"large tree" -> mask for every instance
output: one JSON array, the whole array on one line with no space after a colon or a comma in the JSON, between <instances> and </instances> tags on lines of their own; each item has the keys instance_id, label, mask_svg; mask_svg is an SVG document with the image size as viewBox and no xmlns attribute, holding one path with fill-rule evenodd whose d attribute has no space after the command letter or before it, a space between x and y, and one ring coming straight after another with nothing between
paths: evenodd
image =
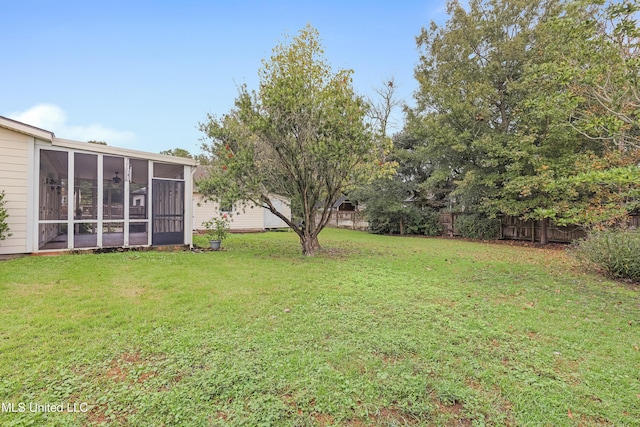
<instances>
[{"instance_id":1,"label":"large tree","mask_svg":"<svg viewBox=\"0 0 640 427\"><path fill-rule=\"evenodd\" d=\"M534 68L534 79L539 87L555 87L556 91L542 91L538 101L541 107L551 115L567 117L566 126L590 142L593 154L578 161L575 175L559 183L564 187L573 187L589 193L587 202L573 206L572 215L564 221L588 225L606 224L620 220L639 207L640 193L638 186L640 155L640 31L637 26L640 4L635 1L574 0L568 3L563 13L545 25L545 31L556 43L556 49L545 52L546 62Z\"/></svg>"},{"instance_id":2,"label":"large tree","mask_svg":"<svg viewBox=\"0 0 640 427\"><path fill-rule=\"evenodd\" d=\"M259 73L260 81L258 90L250 90L241 85L234 109L221 117L209 116L209 120L200 127L209 140L203 147L213 156L209 177L198 185L205 195L221 201L250 201L269 210L288 224L299 236L303 254L312 256L319 247L318 235L329 219L330 209L345 188L360 179L365 171L369 171L374 158L377 154L375 139L366 124L367 103L354 92L350 70L334 71L325 58L317 30L308 25L295 36L276 46L270 59L264 61ZM294 221L277 210L269 198L274 193L288 197L302 211L301 221Z\"/></svg>"},{"instance_id":3,"label":"large tree","mask_svg":"<svg viewBox=\"0 0 640 427\"><path fill-rule=\"evenodd\" d=\"M562 0L470 0L466 8L455 0L447 2L450 18L444 27L433 24L417 38L423 54L415 75L421 87L416 93L417 106L408 113L407 131L415 138L421 138L434 166L433 174L425 181L425 188L452 188L449 203L463 209L481 211L489 215L508 214L542 221L543 231L548 219L569 215L571 207L588 195L567 184L564 188L558 184L575 172L575 164L585 153L590 152L593 144L567 125L567 113L549 114L538 102L540 92L558 90L551 83L546 87L529 77L531 70L548 60L545 52L554 49L556 43L545 31L544 23L561 13Z\"/></svg>"}]
</instances>

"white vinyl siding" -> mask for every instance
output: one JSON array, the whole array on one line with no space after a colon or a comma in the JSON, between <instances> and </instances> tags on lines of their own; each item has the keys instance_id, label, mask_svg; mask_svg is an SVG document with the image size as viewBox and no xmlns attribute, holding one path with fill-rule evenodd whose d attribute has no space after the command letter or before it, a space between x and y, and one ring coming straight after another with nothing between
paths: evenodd
<instances>
[{"instance_id":1,"label":"white vinyl siding","mask_svg":"<svg viewBox=\"0 0 640 427\"><path fill-rule=\"evenodd\" d=\"M236 203L231 216L230 229L233 231L259 231L264 229L263 209L257 207L250 202L243 208L242 203ZM219 217L221 214L218 203L210 201L205 201L200 193L194 193L194 213L193 230L204 230L202 223L209 220L214 217Z\"/></svg>"},{"instance_id":2,"label":"white vinyl siding","mask_svg":"<svg viewBox=\"0 0 640 427\"><path fill-rule=\"evenodd\" d=\"M28 251L27 246L27 220L28 200L29 146L34 144L32 137L0 127L0 190L5 192L5 208L9 214L8 222L12 236L0 242L0 254L24 253Z\"/></svg>"}]
</instances>

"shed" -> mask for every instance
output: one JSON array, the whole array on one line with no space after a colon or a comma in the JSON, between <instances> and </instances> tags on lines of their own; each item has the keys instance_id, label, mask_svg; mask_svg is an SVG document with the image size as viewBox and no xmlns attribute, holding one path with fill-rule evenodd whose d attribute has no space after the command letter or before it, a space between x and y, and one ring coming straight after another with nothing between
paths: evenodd
<instances>
[{"instance_id":1,"label":"shed","mask_svg":"<svg viewBox=\"0 0 640 427\"><path fill-rule=\"evenodd\" d=\"M270 229L288 228L288 225L280 218L275 215L268 209L248 201L239 201L228 206L221 206L216 202L209 200L200 193L195 185L193 196L193 231L203 231L202 223L213 218L226 214L231 217L230 230L234 232L251 232L264 231ZM291 218L291 212L290 201L285 197L273 194L269 196L271 201L278 211L284 214L287 218ZM207 166L198 166L194 176L195 181L207 177Z\"/></svg>"},{"instance_id":2,"label":"shed","mask_svg":"<svg viewBox=\"0 0 640 427\"><path fill-rule=\"evenodd\" d=\"M70 250L165 245L192 245L192 211L191 196L193 189L192 172L196 164L194 160L58 138L52 132L0 116L0 191L4 191L11 236L0 242L0 254L12 254Z\"/></svg>"},{"instance_id":3,"label":"shed","mask_svg":"<svg viewBox=\"0 0 640 427\"><path fill-rule=\"evenodd\" d=\"M332 206L333 209L339 211L356 211L358 210L358 206L356 202L354 201L349 200L348 197L343 195L337 200L336 201Z\"/></svg>"}]
</instances>

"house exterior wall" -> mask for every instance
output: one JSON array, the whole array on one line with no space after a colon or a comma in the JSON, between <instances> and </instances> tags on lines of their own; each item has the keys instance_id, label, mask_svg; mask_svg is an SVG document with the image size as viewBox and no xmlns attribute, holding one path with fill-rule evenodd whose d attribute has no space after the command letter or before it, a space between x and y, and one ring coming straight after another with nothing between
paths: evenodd
<instances>
[{"instance_id":1,"label":"house exterior wall","mask_svg":"<svg viewBox=\"0 0 640 427\"><path fill-rule=\"evenodd\" d=\"M230 231L261 231L265 229L264 222L263 208L256 207L254 204L249 202L244 208L240 205L235 206L231 216ZM202 223L220 215L219 205L215 202L205 200L199 192L194 192L193 197L194 214L193 227L193 231L201 231L205 229Z\"/></svg>"},{"instance_id":2,"label":"house exterior wall","mask_svg":"<svg viewBox=\"0 0 640 427\"><path fill-rule=\"evenodd\" d=\"M0 190L5 192L5 208L9 215L8 220L11 236L0 242L0 254L9 254L29 252L28 244L29 238L28 234L29 226L29 187L31 168L30 158L33 152L34 141L33 137L4 128L0 128Z\"/></svg>"}]
</instances>

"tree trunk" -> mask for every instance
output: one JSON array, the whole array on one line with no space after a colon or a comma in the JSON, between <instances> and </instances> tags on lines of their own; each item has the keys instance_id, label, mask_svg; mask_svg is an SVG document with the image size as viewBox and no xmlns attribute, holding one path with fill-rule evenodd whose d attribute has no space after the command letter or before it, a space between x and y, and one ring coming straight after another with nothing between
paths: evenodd
<instances>
[{"instance_id":1,"label":"tree trunk","mask_svg":"<svg viewBox=\"0 0 640 427\"><path fill-rule=\"evenodd\" d=\"M548 218L543 218L541 221L541 225L540 240L541 244L545 245L548 244L548 237L547 232Z\"/></svg>"},{"instance_id":2,"label":"tree trunk","mask_svg":"<svg viewBox=\"0 0 640 427\"><path fill-rule=\"evenodd\" d=\"M302 250L303 255L308 256L314 256L316 251L321 248L317 236L307 235L301 235L300 239Z\"/></svg>"}]
</instances>

